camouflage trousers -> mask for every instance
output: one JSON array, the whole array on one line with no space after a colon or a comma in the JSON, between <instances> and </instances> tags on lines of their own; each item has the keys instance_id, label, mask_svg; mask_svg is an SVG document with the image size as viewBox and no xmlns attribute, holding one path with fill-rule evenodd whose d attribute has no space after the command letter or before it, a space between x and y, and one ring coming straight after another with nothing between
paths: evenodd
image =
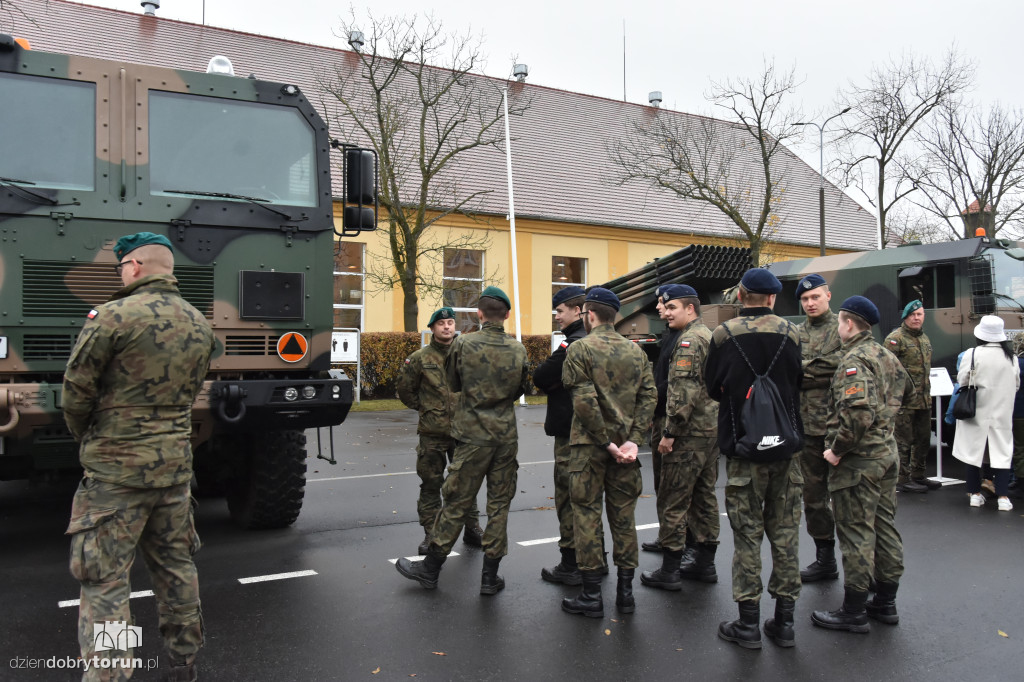
<instances>
[{"instance_id":1,"label":"camouflage trousers","mask_svg":"<svg viewBox=\"0 0 1024 682\"><path fill-rule=\"evenodd\" d=\"M868 590L870 579L898 583L904 571L902 539L895 525L896 492L899 464L893 455L878 459L870 459L849 455L842 458L829 477L829 485L835 509L836 528L842 554L845 586L862 591Z\"/></svg>"},{"instance_id":2,"label":"camouflage trousers","mask_svg":"<svg viewBox=\"0 0 1024 682\"><path fill-rule=\"evenodd\" d=\"M559 525L559 548L575 548L573 513L570 498L570 479L568 467L571 453L570 439L566 437L556 436L554 444L554 484L555 490L554 495L555 507Z\"/></svg>"},{"instance_id":3,"label":"camouflage trousers","mask_svg":"<svg viewBox=\"0 0 1024 682\"><path fill-rule=\"evenodd\" d=\"M1012 424L1013 442L1012 468L1015 477L1019 480L1024 481L1024 419L1014 419Z\"/></svg>"},{"instance_id":4,"label":"camouflage trousers","mask_svg":"<svg viewBox=\"0 0 1024 682\"><path fill-rule=\"evenodd\" d=\"M79 618L79 642L82 658L108 658L131 657L131 650L108 649L97 651L96 625L102 629L105 622L133 625L129 604L130 587L129 574L139 548L149 572L158 610L160 631L170 665L182 665L193 662L204 641L204 631L199 597L197 572L192 557L201 545L194 526L192 500L188 483L166 488L144 489L130 488L85 477L75 493L67 534L71 536L70 572L81 584ZM122 680L131 677L131 670L111 668L89 668L83 680Z\"/></svg>"},{"instance_id":5,"label":"camouflage trousers","mask_svg":"<svg viewBox=\"0 0 1024 682\"><path fill-rule=\"evenodd\" d=\"M486 557L500 559L508 553L507 523L510 504L516 492L518 463L518 442L499 446L480 446L458 442L442 488L444 503L433 526L430 551L447 557L458 538L485 478L487 482L487 522L483 536L483 549Z\"/></svg>"},{"instance_id":6,"label":"camouflage trousers","mask_svg":"<svg viewBox=\"0 0 1024 682\"><path fill-rule=\"evenodd\" d=\"M732 458L727 460L728 481L725 491L726 508L734 536L734 551L732 569L734 601L760 601L763 587L761 576L761 545L763 536L767 536L770 543L773 565L768 587L769 594L776 598L783 597L797 599L801 588L798 548L801 509L802 475L797 456L786 460L763 464Z\"/></svg>"},{"instance_id":7,"label":"camouflage trousers","mask_svg":"<svg viewBox=\"0 0 1024 682\"><path fill-rule=\"evenodd\" d=\"M835 535L835 522L829 493L828 478L832 466L822 457L825 450L824 436L805 434L804 446L800 456L800 460L804 482L803 487L803 504L808 534L814 539L831 541Z\"/></svg>"},{"instance_id":8,"label":"camouflage trousers","mask_svg":"<svg viewBox=\"0 0 1024 682\"><path fill-rule=\"evenodd\" d=\"M658 447L664 431L666 420L666 415L654 416L652 427L650 444L652 455L653 485L656 496L660 488L660 484L662 463L662 456L658 449ZM659 542L661 538L660 529L659 530Z\"/></svg>"},{"instance_id":9,"label":"camouflage trousers","mask_svg":"<svg viewBox=\"0 0 1024 682\"><path fill-rule=\"evenodd\" d=\"M717 544L720 530L719 510L715 490L718 477L718 449L717 436L707 437L682 437L675 439L673 450L662 457L662 471L661 488L657 496L657 511L659 522L659 539L665 550L680 551L685 548L687 526L698 543Z\"/></svg>"},{"instance_id":10,"label":"camouflage trousers","mask_svg":"<svg viewBox=\"0 0 1024 682\"><path fill-rule=\"evenodd\" d=\"M417 508L420 525L427 530L431 529L442 506L441 490L444 480L444 472L454 453L455 441L448 437L420 434L417 448L416 471L421 481ZM469 511L468 523L479 520L479 510L475 497Z\"/></svg>"},{"instance_id":11,"label":"camouflage trousers","mask_svg":"<svg viewBox=\"0 0 1024 682\"><path fill-rule=\"evenodd\" d=\"M571 458L569 463L570 481L570 496L574 518L575 544L579 570L592 571L604 568L604 530L602 520L602 500L605 507L612 536L614 565L623 568L637 568L639 551L634 513L636 504L643 487L639 461L619 465L603 447L591 445L574 445L571 449Z\"/></svg>"},{"instance_id":12,"label":"camouflage trousers","mask_svg":"<svg viewBox=\"0 0 1024 682\"><path fill-rule=\"evenodd\" d=\"M897 414L895 426L895 437L897 442L900 460L900 467L898 479L901 484L912 478L916 479L924 477L926 460L930 447L930 409L901 409Z\"/></svg>"}]
</instances>

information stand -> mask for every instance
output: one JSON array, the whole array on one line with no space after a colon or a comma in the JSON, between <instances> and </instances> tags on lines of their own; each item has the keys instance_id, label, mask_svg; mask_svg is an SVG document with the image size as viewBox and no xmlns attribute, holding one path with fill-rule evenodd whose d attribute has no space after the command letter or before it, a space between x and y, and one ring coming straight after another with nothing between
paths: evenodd
<instances>
[{"instance_id":1,"label":"information stand","mask_svg":"<svg viewBox=\"0 0 1024 682\"><path fill-rule=\"evenodd\" d=\"M360 402L361 390L360 331L354 328L334 328L332 332L331 359L331 364L356 364L357 374L355 392L355 402Z\"/></svg>"},{"instance_id":2,"label":"information stand","mask_svg":"<svg viewBox=\"0 0 1024 682\"><path fill-rule=\"evenodd\" d=\"M931 388L930 395L934 398L936 421L936 447L937 457L936 476L930 480L940 482L943 486L966 483L962 480L943 476L942 438L943 414L941 397L953 395L953 384L946 367L935 367L930 369L930 382Z\"/></svg>"}]
</instances>

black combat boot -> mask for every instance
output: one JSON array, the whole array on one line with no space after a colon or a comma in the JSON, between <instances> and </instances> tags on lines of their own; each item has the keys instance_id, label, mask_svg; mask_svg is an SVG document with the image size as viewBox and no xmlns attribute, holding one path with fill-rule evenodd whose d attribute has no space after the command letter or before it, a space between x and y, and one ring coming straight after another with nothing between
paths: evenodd
<instances>
[{"instance_id":1,"label":"black combat boot","mask_svg":"<svg viewBox=\"0 0 1024 682\"><path fill-rule=\"evenodd\" d=\"M698 581L709 583L717 583L718 578L714 561L717 549L717 545L709 543L702 543L697 546L695 558L691 564L680 566L680 575L682 579Z\"/></svg>"},{"instance_id":2,"label":"black combat boot","mask_svg":"<svg viewBox=\"0 0 1024 682\"><path fill-rule=\"evenodd\" d=\"M425 534L424 538L418 547L418 554L421 556L425 556L428 552L431 539L431 534L429 530L425 530Z\"/></svg>"},{"instance_id":3,"label":"black combat boot","mask_svg":"<svg viewBox=\"0 0 1024 682\"><path fill-rule=\"evenodd\" d=\"M656 539L655 541L642 543L641 547L644 551L655 552L660 552L665 551L660 542L660 539Z\"/></svg>"},{"instance_id":4,"label":"black combat boot","mask_svg":"<svg viewBox=\"0 0 1024 682\"><path fill-rule=\"evenodd\" d=\"M463 537L463 543L469 546L478 547L482 547L483 531L476 519L473 519L465 525L465 529Z\"/></svg>"},{"instance_id":5,"label":"black combat boot","mask_svg":"<svg viewBox=\"0 0 1024 682\"><path fill-rule=\"evenodd\" d=\"M441 568L447 557L435 554L428 550L423 561L411 561L405 558L400 558L396 563L396 569L404 576L412 580L416 580L426 589L436 589Z\"/></svg>"},{"instance_id":6,"label":"black combat boot","mask_svg":"<svg viewBox=\"0 0 1024 682\"><path fill-rule=\"evenodd\" d=\"M801 582L806 583L838 579L838 568L835 556L835 540L830 539L826 540L815 538L816 552L816 560L800 572Z\"/></svg>"},{"instance_id":7,"label":"black combat boot","mask_svg":"<svg viewBox=\"0 0 1024 682\"><path fill-rule=\"evenodd\" d=\"M663 554L662 567L652 572L645 571L641 573L641 583L646 586L673 591L681 590L682 583L679 573L680 562L683 552L679 551L665 550Z\"/></svg>"},{"instance_id":8,"label":"black combat boot","mask_svg":"<svg viewBox=\"0 0 1024 682\"><path fill-rule=\"evenodd\" d=\"M561 558L561 562L552 568L542 568L542 579L549 582L573 586L580 585L582 581L576 558L576 553L574 548L560 548Z\"/></svg>"},{"instance_id":9,"label":"black combat boot","mask_svg":"<svg viewBox=\"0 0 1024 682\"><path fill-rule=\"evenodd\" d=\"M896 595L899 585L893 582L881 581L876 584L876 589L873 599L865 604L866 613L869 617L886 624L895 625L899 624L899 618L895 604Z\"/></svg>"},{"instance_id":10,"label":"black combat boot","mask_svg":"<svg viewBox=\"0 0 1024 682\"><path fill-rule=\"evenodd\" d=\"M843 605L837 611L813 611L811 618L813 624L827 629L838 630L844 630L856 633L868 633L870 628L865 607L867 592L846 587Z\"/></svg>"},{"instance_id":11,"label":"black combat boot","mask_svg":"<svg viewBox=\"0 0 1024 682\"><path fill-rule=\"evenodd\" d=\"M635 610L635 601L632 589L632 584L636 569L619 567L618 570L616 596L616 606L618 611L622 613L633 613Z\"/></svg>"},{"instance_id":12,"label":"black combat boot","mask_svg":"<svg viewBox=\"0 0 1024 682\"><path fill-rule=\"evenodd\" d=\"M687 527L685 544L679 567L689 566L695 561L698 543L689 526Z\"/></svg>"},{"instance_id":13,"label":"black combat boot","mask_svg":"<svg viewBox=\"0 0 1024 682\"><path fill-rule=\"evenodd\" d=\"M767 619L764 624L764 633L778 645L786 648L795 646L794 621L795 599L781 597L776 599L774 618Z\"/></svg>"},{"instance_id":14,"label":"black combat boot","mask_svg":"<svg viewBox=\"0 0 1024 682\"><path fill-rule=\"evenodd\" d=\"M913 478L912 480L919 485L925 486L929 491L938 490L943 487L941 482L933 480L929 478L919 477L921 478Z\"/></svg>"},{"instance_id":15,"label":"black combat boot","mask_svg":"<svg viewBox=\"0 0 1024 682\"><path fill-rule=\"evenodd\" d=\"M928 487L909 479L902 483L897 483L896 488L897 492L912 493L924 493L928 492Z\"/></svg>"},{"instance_id":16,"label":"black combat boot","mask_svg":"<svg viewBox=\"0 0 1024 682\"><path fill-rule=\"evenodd\" d=\"M504 579L498 575L498 570L501 558L490 558L485 556L483 562L480 593L486 595L493 595L505 588Z\"/></svg>"},{"instance_id":17,"label":"black combat boot","mask_svg":"<svg viewBox=\"0 0 1024 682\"><path fill-rule=\"evenodd\" d=\"M601 593L601 573L597 570L592 571L581 571L582 588L579 594L573 598L562 598L562 609L568 613L582 615L594 618L604 617L603 604Z\"/></svg>"},{"instance_id":18,"label":"black combat boot","mask_svg":"<svg viewBox=\"0 0 1024 682\"><path fill-rule=\"evenodd\" d=\"M168 671L162 679L166 682L197 682L197 672L195 663L182 665L171 665Z\"/></svg>"},{"instance_id":19,"label":"black combat boot","mask_svg":"<svg viewBox=\"0 0 1024 682\"><path fill-rule=\"evenodd\" d=\"M740 601L738 605L740 618L736 620L723 622L719 625L718 634L724 640L737 643L739 646L750 649L762 649L761 633L759 627L759 603L752 601Z\"/></svg>"}]
</instances>

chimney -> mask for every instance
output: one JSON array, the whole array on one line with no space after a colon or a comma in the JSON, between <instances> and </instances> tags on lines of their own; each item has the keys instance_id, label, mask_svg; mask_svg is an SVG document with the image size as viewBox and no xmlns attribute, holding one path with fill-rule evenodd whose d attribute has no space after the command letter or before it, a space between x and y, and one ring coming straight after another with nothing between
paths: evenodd
<instances>
[{"instance_id":1,"label":"chimney","mask_svg":"<svg viewBox=\"0 0 1024 682\"><path fill-rule=\"evenodd\" d=\"M142 0L141 5L144 9L145 16L156 16L156 11L160 6L159 0Z\"/></svg>"},{"instance_id":2,"label":"chimney","mask_svg":"<svg viewBox=\"0 0 1024 682\"><path fill-rule=\"evenodd\" d=\"M513 68L513 75L519 83L525 82L529 72L528 65L524 64L515 64Z\"/></svg>"},{"instance_id":3,"label":"chimney","mask_svg":"<svg viewBox=\"0 0 1024 682\"><path fill-rule=\"evenodd\" d=\"M662 91L651 91L649 94L649 104L657 109L659 107L662 101Z\"/></svg>"}]
</instances>

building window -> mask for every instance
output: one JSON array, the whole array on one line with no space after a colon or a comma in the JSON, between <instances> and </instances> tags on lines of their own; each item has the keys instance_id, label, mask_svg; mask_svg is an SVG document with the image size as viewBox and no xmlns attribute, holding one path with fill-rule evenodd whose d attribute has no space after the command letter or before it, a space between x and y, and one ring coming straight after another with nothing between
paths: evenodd
<instances>
[{"instance_id":1,"label":"building window","mask_svg":"<svg viewBox=\"0 0 1024 682\"><path fill-rule=\"evenodd\" d=\"M351 242L339 242L335 253L334 264L334 328L353 328L363 331L364 289L365 278L364 263L364 244Z\"/></svg>"},{"instance_id":2,"label":"building window","mask_svg":"<svg viewBox=\"0 0 1024 682\"><path fill-rule=\"evenodd\" d=\"M587 259L583 258L559 256L552 256L552 298L560 290L572 286L587 287ZM552 319L552 331L559 331L559 326Z\"/></svg>"},{"instance_id":3,"label":"building window","mask_svg":"<svg viewBox=\"0 0 1024 682\"><path fill-rule=\"evenodd\" d=\"M456 328L462 332L472 331L478 328L479 322L476 313L478 299L484 288L484 254L483 250L451 249L445 248L444 253L443 290L443 305L452 307L456 313Z\"/></svg>"}]
</instances>

